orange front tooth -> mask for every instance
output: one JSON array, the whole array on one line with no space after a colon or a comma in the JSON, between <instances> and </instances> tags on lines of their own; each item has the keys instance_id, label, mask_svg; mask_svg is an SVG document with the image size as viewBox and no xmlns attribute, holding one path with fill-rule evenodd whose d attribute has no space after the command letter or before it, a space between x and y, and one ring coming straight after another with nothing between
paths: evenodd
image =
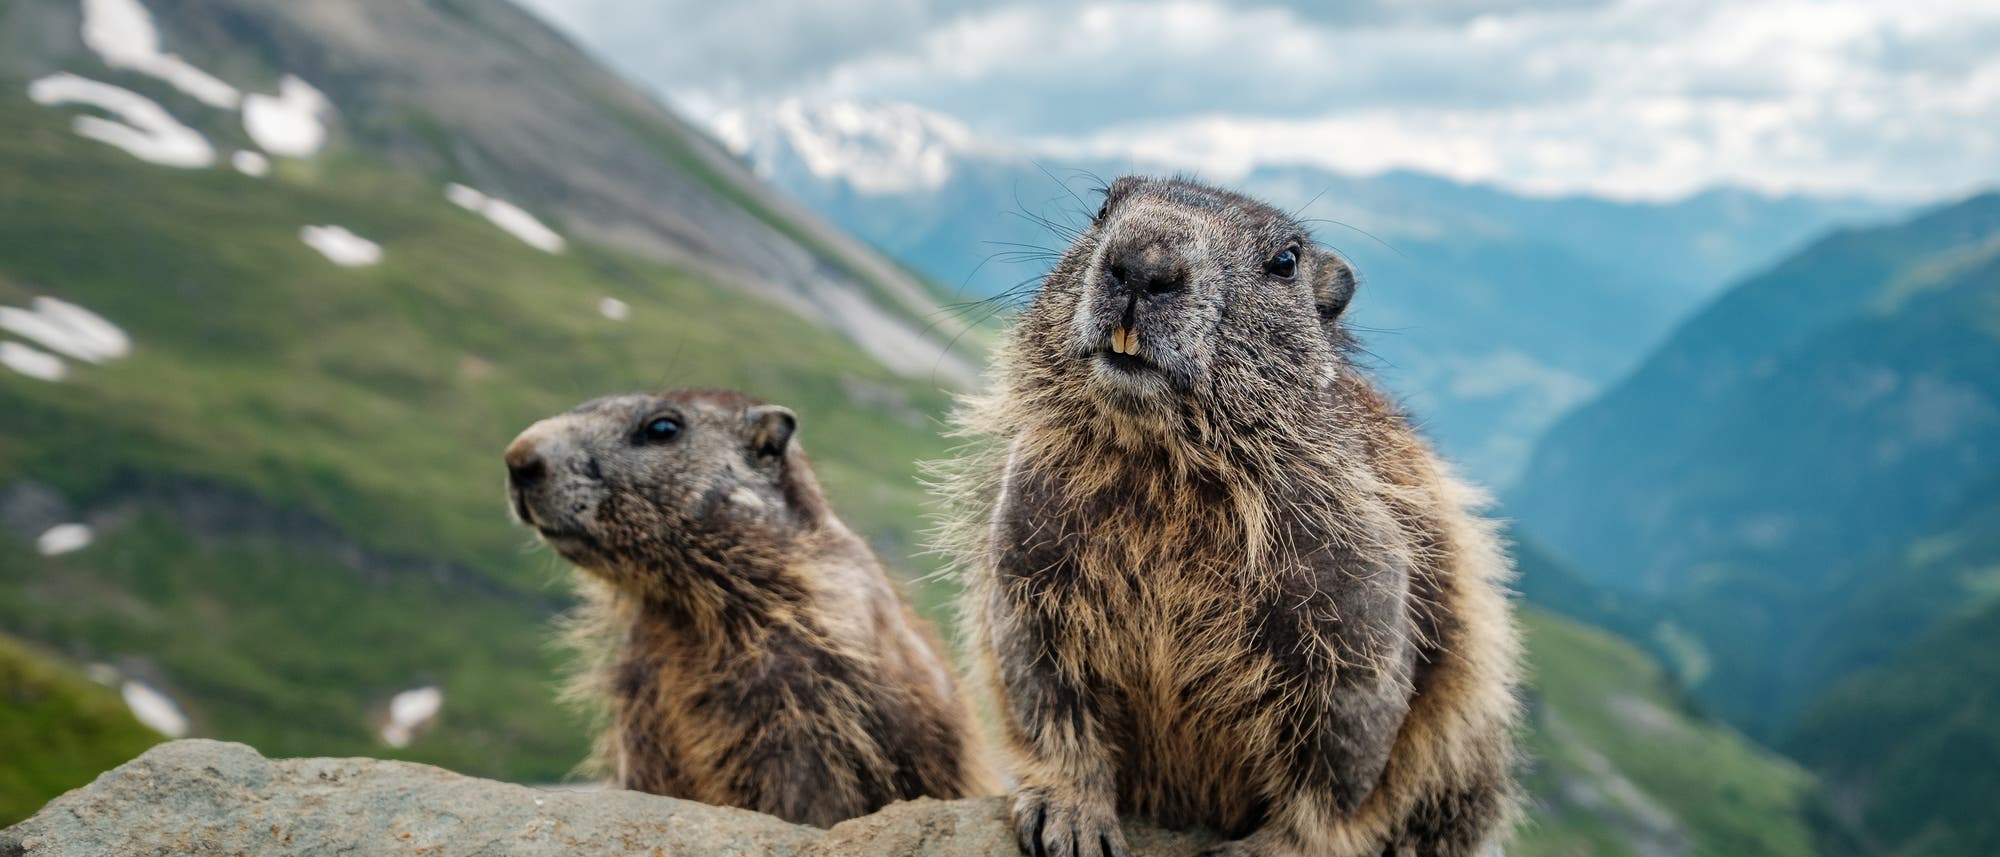
<instances>
[{"instance_id":1,"label":"orange front tooth","mask_svg":"<svg viewBox=\"0 0 2000 857\"><path fill-rule=\"evenodd\" d=\"M1114 329L1112 340L1113 352L1128 355L1137 355L1137 345L1136 332L1120 326Z\"/></svg>"}]
</instances>

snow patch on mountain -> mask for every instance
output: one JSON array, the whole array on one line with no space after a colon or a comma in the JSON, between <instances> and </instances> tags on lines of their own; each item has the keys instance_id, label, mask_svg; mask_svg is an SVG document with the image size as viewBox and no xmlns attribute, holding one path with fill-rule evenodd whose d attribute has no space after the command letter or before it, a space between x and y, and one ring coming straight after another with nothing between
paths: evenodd
<instances>
[{"instance_id":1,"label":"snow patch on mountain","mask_svg":"<svg viewBox=\"0 0 2000 857\"><path fill-rule=\"evenodd\" d=\"M37 551L44 556L56 556L74 552L89 546L94 540L94 532L88 525L77 523L64 523L49 528L37 538Z\"/></svg>"},{"instance_id":2,"label":"snow patch on mountain","mask_svg":"<svg viewBox=\"0 0 2000 857\"><path fill-rule=\"evenodd\" d=\"M17 342L0 340L0 364L22 375L44 381L59 382L67 376L67 365L57 356Z\"/></svg>"},{"instance_id":3,"label":"snow patch on mountain","mask_svg":"<svg viewBox=\"0 0 2000 857\"><path fill-rule=\"evenodd\" d=\"M379 244L357 235L344 227L333 225L309 226L300 228L300 239L335 264L345 267L362 267L375 265L381 261L384 252Z\"/></svg>"},{"instance_id":4,"label":"snow patch on mountain","mask_svg":"<svg viewBox=\"0 0 2000 857\"><path fill-rule=\"evenodd\" d=\"M64 72L38 79L29 85L29 98L41 105L81 104L103 110L116 116L118 120L86 115L74 117L73 128L78 134L119 148L143 160L166 166L189 169L209 167L216 161L215 151L204 136L181 123L154 101L124 88Z\"/></svg>"},{"instance_id":5,"label":"snow patch on mountain","mask_svg":"<svg viewBox=\"0 0 2000 857\"><path fill-rule=\"evenodd\" d=\"M310 158L322 150L328 135L325 118L333 109L330 101L318 90L296 76L288 74L281 80L278 95L254 93L244 97L242 114L244 129L265 152L282 157Z\"/></svg>"},{"instance_id":6,"label":"snow patch on mountain","mask_svg":"<svg viewBox=\"0 0 2000 857\"><path fill-rule=\"evenodd\" d=\"M0 314L9 311L18 316L32 315L44 328L44 344L78 359L94 363L101 363L127 356L131 349L131 340L124 331L101 316L82 307L53 297L39 296L31 302L31 313L9 308L0 308Z\"/></svg>"},{"instance_id":7,"label":"snow patch on mountain","mask_svg":"<svg viewBox=\"0 0 2000 857\"><path fill-rule=\"evenodd\" d=\"M82 39L110 68L133 71L155 77L210 106L233 111L243 99L237 88L192 65L180 57L163 51L159 34L149 11L137 0L83 0Z\"/></svg>"},{"instance_id":8,"label":"snow patch on mountain","mask_svg":"<svg viewBox=\"0 0 2000 857\"><path fill-rule=\"evenodd\" d=\"M387 720L379 730L380 738L390 746L398 748L407 747L414 738L417 731L432 720L440 712L444 697L441 690L433 686L425 686L396 694L390 701Z\"/></svg>"},{"instance_id":9,"label":"snow patch on mountain","mask_svg":"<svg viewBox=\"0 0 2000 857\"><path fill-rule=\"evenodd\" d=\"M268 175L270 168L270 161L266 156L258 152L247 150L240 150L233 153L230 160L232 166L241 173L254 177L262 177Z\"/></svg>"},{"instance_id":10,"label":"snow patch on mountain","mask_svg":"<svg viewBox=\"0 0 2000 857\"><path fill-rule=\"evenodd\" d=\"M136 719L151 729L172 738L185 737L189 728L189 721L179 707L168 697L145 683L134 680L126 680L121 687L121 695Z\"/></svg>"},{"instance_id":11,"label":"snow patch on mountain","mask_svg":"<svg viewBox=\"0 0 2000 857\"><path fill-rule=\"evenodd\" d=\"M35 299L29 308L0 306L0 329L35 343L39 348L11 341L0 342L0 364L24 375L48 381L60 381L67 377L67 366L58 354L89 363L102 363L127 356L132 348L130 338L115 325L94 313L79 306L44 295Z\"/></svg>"},{"instance_id":12,"label":"snow patch on mountain","mask_svg":"<svg viewBox=\"0 0 2000 857\"><path fill-rule=\"evenodd\" d=\"M446 187L445 196L456 205L483 216L496 226L531 246L549 253L561 253L566 247L565 239L525 210L505 200L493 197L473 188L454 182Z\"/></svg>"},{"instance_id":13,"label":"snow patch on mountain","mask_svg":"<svg viewBox=\"0 0 2000 857\"><path fill-rule=\"evenodd\" d=\"M888 195L940 188L951 178L958 158L978 147L970 130L958 120L908 104L847 101L810 102L787 98L759 112L734 107L711 114L708 125L728 148L749 160L765 179L795 162L820 180L843 181L861 194Z\"/></svg>"}]
</instances>

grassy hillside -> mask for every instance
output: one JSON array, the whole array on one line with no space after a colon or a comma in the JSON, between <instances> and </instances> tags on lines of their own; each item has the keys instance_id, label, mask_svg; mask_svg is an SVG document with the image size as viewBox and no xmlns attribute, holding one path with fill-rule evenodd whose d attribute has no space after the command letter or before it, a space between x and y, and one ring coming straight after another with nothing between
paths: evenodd
<instances>
[{"instance_id":1,"label":"grassy hillside","mask_svg":"<svg viewBox=\"0 0 2000 857\"><path fill-rule=\"evenodd\" d=\"M91 781L99 772L134 757L162 739L133 719L115 692L88 682L67 666L29 649L17 641L0 634L0 714L0 758L8 761L0 766L0 828L26 817L48 800Z\"/></svg>"},{"instance_id":2,"label":"grassy hillside","mask_svg":"<svg viewBox=\"0 0 2000 857\"><path fill-rule=\"evenodd\" d=\"M1534 799L1522 840L1509 854L1572 856L1673 854L1842 855L1850 850L1813 775L1698 711L1676 677L1640 647L1610 632L1563 617L1588 614L1630 624L1645 606L1625 593L1590 585L1522 533L1510 533L1523 608L1530 668L1527 786Z\"/></svg>"},{"instance_id":3,"label":"grassy hillside","mask_svg":"<svg viewBox=\"0 0 2000 857\"><path fill-rule=\"evenodd\" d=\"M2000 540L2000 505L1974 513L1917 543L1898 565L1872 564L1869 570L1883 573L1869 585L1855 585L1841 616L1853 633L1827 633L1828 662L1866 666L1814 698L1780 745L1821 772L1847 826L1863 831L1877 852L1888 854L2000 854L2000 828L1991 811L1991 796L2000 792L2000 657Z\"/></svg>"},{"instance_id":4,"label":"grassy hillside","mask_svg":"<svg viewBox=\"0 0 2000 857\"><path fill-rule=\"evenodd\" d=\"M1531 759L1527 785L1536 799L1521 840L1508 854L1604 857L1659 854L1739 855L1808 855L1833 853L1816 840L1813 824L1822 804L1814 778L1794 764L1693 712L1673 681L1650 657L1614 635L1531 609L1524 614L1532 666L1530 704L1533 729L1525 746Z\"/></svg>"},{"instance_id":5,"label":"grassy hillside","mask_svg":"<svg viewBox=\"0 0 2000 857\"><path fill-rule=\"evenodd\" d=\"M837 334L701 276L580 241L559 257L534 250L445 201L439 182L385 167L358 153L281 165L271 178L160 169L71 134L65 115L26 103L16 82L0 82L0 165L0 305L20 306L45 293L79 304L121 325L135 342L131 357L97 366L76 363L63 383L0 373L0 492L26 485L55 489L73 517L98 526L99 542L77 553L45 558L31 550L32 531L0 536L0 627L83 660L133 660L157 671L200 733L251 741L269 754L392 754L491 776L560 779L584 753L582 729L552 703L553 664L544 621L565 602L564 569L506 520L499 451L527 423L604 392L693 384L741 387L799 410L802 438L845 517L907 569L922 506L912 462L944 452L930 419L946 405L943 392L892 374ZM373 721L390 694L421 682L440 685L447 699L437 727L401 752L376 741ZM335 222L384 245L385 260L373 268L337 268L298 240L300 226ZM597 310L604 296L627 302L631 319L615 323Z\"/></svg>"},{"instance_id":6,"label":"grassy hillside","mask_svg":"<svg viewBox=\"0 0 2000 857\"><path fill-rule=\"evenodd\" d=\"M2000 642L2000 604L1989 600L1982 608L1939 627L1890 664L1863 672L1834 688L1802 716L1785 746L1823 773L1844 818L1864 831L1878 854L2000 854L2000 825L1993 817L1992 798L2000 792L2000 660L1992 656Z\"/></svg>"}]
</instances>

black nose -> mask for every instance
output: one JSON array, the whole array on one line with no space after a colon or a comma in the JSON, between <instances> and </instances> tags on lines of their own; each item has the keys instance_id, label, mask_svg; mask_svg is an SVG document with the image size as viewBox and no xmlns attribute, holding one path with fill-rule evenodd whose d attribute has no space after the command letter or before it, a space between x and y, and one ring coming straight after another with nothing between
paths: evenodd
<instances>
[{"instance_id":1,"label":"black nose","mask_svg":"<svg viewBox=\"0 0 2000 857\"><path fill-rule=\"evenodd\" d=\"M1158 244L1152 244L1118 253L1107 268L1114 288L1122 293L1142 293L1150 297L1163 296L1181 290L1187 284L1187 270L1177 257Z\"/></svg>"},{"instance_id":2,"label":"black nose","mask_svg":"<svg viewBox=\"0 0 2000 857\"><path fill-rule=\"evenodd\" d=\"M510 450L506 458L510 483L517 488L531 487L541 481L547 473L546 463L539 454L530 449Z\"/></svg>"}]
</instances>

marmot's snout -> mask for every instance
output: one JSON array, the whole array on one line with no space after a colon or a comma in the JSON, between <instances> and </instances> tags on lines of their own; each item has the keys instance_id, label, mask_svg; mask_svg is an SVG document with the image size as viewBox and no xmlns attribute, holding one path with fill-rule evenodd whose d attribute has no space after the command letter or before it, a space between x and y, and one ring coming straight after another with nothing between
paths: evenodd
<instances>
[{"instance_id":1,"label":"marmot's snout","mask_svg":"<svg viewBox=\"0 0 2000 857\"><path fill-rule=\"evenodd\" d=\"M1214 272L1201 259L1206 246L1188 216L1162 203L1150 203L1119 214L1099 227L1103 236L1101 247L1088 270L1076 281L1075 350L1090 359L1094 375L1124 396L1159 393L1186 388L1201 369L1191 341L1212 323Z\"/></svg>"},{"instance_id":2,"label":"marmot's snout","mask_svg":"<svg viewBox=\"0 0 2000 857\"><path fill-rule=\"evenodd\" d=\"M510 487L516 491L532 488L539 484L547 472L546 462L537 447L530 439L524 437L516 439L506 452L504 457L508 470Z\"/></svg>"},{"instance_id":3,"label":"marmot's snout","mask_svg":"<svg viewBox=\"0 0 2000 857\"><path fill-rule=\"evenodd\" d=\"M565 416L536 422L509 445L503 457L508 473L508 493L513 514L523 523L552 541L581 539L584 534L579 515L592 506L585 496L603 475L595 456L572 440L570 427L564 424Z\"/></svg>"}]
</instances>

